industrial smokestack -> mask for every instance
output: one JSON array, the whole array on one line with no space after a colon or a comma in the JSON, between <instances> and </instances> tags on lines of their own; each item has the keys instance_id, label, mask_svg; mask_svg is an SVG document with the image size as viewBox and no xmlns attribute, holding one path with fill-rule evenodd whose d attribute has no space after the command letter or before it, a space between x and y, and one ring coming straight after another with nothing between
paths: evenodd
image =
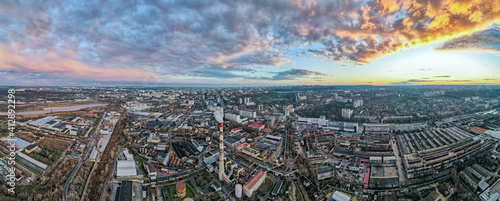
<instances>
[{"instance_id":1,"label":"industrial smokestack","mask_svg":"<svg viewBox=\"0 0 500 201\"><path fill-rule=\"evenodd\" d=\"M219 180L222 181L223 181L224 167L224 151L223 146L224 148L223 141L223 124L221 121L220 126L220 141L219 145L220 147L219 164Z\"/></svg>"},{"instance_id":2,"label":"industrial smokestack","mask_svg":"<svg viewBox=\"0 0 500 201\"><path fill-rule=\"evenodd\" d=\"M223 137L223 116L224 118L223 109L221 108L217 108L217 109L214 113L214 115L216 119L220 124L220 133L219 140L220 138L219 147L220 154L219 157L219 180L222 181L223 181L224 168L224 162Z\"/></svg>"}]
</instances>

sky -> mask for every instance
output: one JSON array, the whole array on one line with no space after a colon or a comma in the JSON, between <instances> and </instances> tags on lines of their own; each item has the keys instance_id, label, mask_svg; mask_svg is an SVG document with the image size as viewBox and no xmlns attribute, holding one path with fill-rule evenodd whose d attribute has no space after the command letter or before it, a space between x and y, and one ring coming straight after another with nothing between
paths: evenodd
<instances>
[{"instance_id":1,"label":"sky","mask_svg":"<svg viewBox=\"0 0 500 201\"><path fill-rule=\"evenodd\" d=\"M124 0L49 0L41 1L19 0L1 0L0 5L0 85L49 86L98 86L229 85L353 85L422 84L430 85L453 84L500 84L500 0L278 0L274 1L262 0L231 1L227 0L140 1Z\"/></svg>"}]
</instances>

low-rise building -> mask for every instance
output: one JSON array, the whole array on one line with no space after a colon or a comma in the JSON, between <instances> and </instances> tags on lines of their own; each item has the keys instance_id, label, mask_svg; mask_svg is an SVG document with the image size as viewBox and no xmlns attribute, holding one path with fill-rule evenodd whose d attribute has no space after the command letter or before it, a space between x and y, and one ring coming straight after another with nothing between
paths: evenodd
<instances>
[{"instance_id":1,"label":"low-rise building","mask_svg":"<svg viewBox=\"0 0 500 201\"><path fill-rule=\"evenodd\" d=\"M317 180L322 180L332 178L334 175L334 169L328 166L323 166L325 167L320 167L316 169L317 176Z\"/></svg>"},{"instance_id":2,"label":"low-rise building","mask_svg":"<svg viewBox=\"0 0 500 201\"><path fill-rule=\"evenodd\" d=\"M245 183L243 187L245 194L249 197L251 197L254 192L259 188L262 183L264 183L266 177L266 173L261 170L258 171L258 172Z\"/></svg>"}]
</instances>

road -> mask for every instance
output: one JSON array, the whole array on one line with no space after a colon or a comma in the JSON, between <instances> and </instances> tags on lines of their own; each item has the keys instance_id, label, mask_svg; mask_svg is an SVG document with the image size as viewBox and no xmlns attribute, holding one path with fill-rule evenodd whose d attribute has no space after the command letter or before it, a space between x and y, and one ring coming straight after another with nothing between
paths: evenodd
<instances>
[{"instance_id":1,"label":"road","mask_svg":"<svg viewBox=\"0 0 500 201\"><path fill-rule=\"evenodd\" d=\"M402 163L402 159L399 155L400 152L396 143L395 135L394 137L391 144L393 149L396 160L396 164L398 172L400 185L402 186L406 185L407 181L402 168L403 167Z\"/></svg>"},{"instance_id":2,"label":"road","mask_svg":"<svg viewBox=\"0 0 500 201\"><path fill-rule=\"evenodd\" d=\"M187 114L187 115L178 116L180 117L175 121L176 125L175 124L175 129L176 129L182 124L183 120L184 118L185 120L184 116L189 117L190 113L189 111ZM172 127L170 127L170 128L167 133L168 133L168 135L170 147L173 147L172 142L173 142L172 137L172 131L174 128Z\"/></svg>"},{"instance_id":3,"label":"road","mask_svg":"<svg viewBox=\"0 0 500 201\"><path fill-rule=\"evenodd\" d=\"M218 97L220 101L221 107L225 109L226 106L225 105L224 101L221 97L218 91L216 92Z\"/></svg>"},{"instance_id":4,"label":"road","mask_svg":"<svg viewBox=\"0 0 500 201\"><path fill-rule=\"evenodd\" d=\"M87 144L86 150L82 156L81 157L77 165L73 171L71 175L66 183L64 187L63 193L63 197L65 201L67 201L67 192L70 184L72 180L78 171L83 161L86 157L88 155L90 148L91 150L91 145L97 133L100 129L101 124L104 118L104 115L103 115L100 121L90 139Z\"/></svg>"},{"instance_id":5,"label":"road","mask_svg":"<svg viewBox=\"0 0 500 201\"><path fill-rule=\"evenodd\" d=\"M100 200L103 201L107 200L106 199L106 197L108 186L109 180L110 182L113 177L113 176L118 157L122 151L124 147L124 145L120 146L117 152L116 152L112 167L104 185L103 191L102 191ZM117 127L116 129L118 129Z\"/></svg>"}]
</instances>

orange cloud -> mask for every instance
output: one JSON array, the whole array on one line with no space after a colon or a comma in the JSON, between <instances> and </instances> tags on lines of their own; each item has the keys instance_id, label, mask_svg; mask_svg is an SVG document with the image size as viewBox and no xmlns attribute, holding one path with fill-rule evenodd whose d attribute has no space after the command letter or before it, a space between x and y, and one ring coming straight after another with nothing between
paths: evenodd
<instances>
[{"instance_id":1,"label":"orange cloud","mask_svg":"<svg viewBox=\"0 0 500 201\"><path fill-rule=\"evenodd\" d=\"M399 20L400 22L392 24L393 30L389 31L372 30L368 29L365 34L370 34L387 39L377 45L379 52L373 52L373 54L367 54L359 60L366 61L390 53L396 52L401 48L417 47L438 41L448 40L463 35L470 34L475 31L484 29L494 23L500 23L500 0L473 0L469 1L447 0L412 1L408 0L400 1L400 4L390 0L378 0L378 5L368 8L363 6L363 19L372 19L377 15L382 16L400 9L404 9L408 11L407 17ZM359 28L366 31L367 26L371 28L381 26L376 24L372 25L373 20L369 20ZM365 16L369 10L376 13L369 16Z\"/></svg>"},{"instance_id":2,"label":"orange cloud","mask_svg":"<svg viewBox=\"0 0 500 201\"><path fill-rule=\"evenodd\" d=\"M84 64L71 56L77 56L78 54L69 50L64 51L64 55L51 50L35 51L21 51L19 44L15 44L8 46L0 44L0 70L12 70L22 72L27 72L57 75L64 77L78 79L84 79L106 81L114 81L118 80L123 81L140 81L148 77L155 76L157 73L149 72L144 70L132 68L110 67L104 67L100 68Z\"/></svg>"}]
</instances>

